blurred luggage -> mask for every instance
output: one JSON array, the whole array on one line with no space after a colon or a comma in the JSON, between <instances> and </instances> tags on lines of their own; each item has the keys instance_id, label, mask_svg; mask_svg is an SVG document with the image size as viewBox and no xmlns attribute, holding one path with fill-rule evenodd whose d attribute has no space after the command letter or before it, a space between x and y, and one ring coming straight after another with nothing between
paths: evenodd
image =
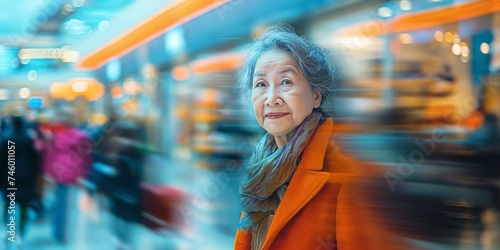
<instances>
[{"instance_id":1,"label":"blurred luggage","mask_svg":"<svg viewBox=\"0 0 500 250\"><path fill-rule=\"evenodd\" d=\"M185 195L183 191L170 186L160 185L142 184L141 187L143 195L142 219L142 224L149 228L154 230L171 229L178 229L184 225L184 220L182 212L184 207L184 199Z\"/></svg>"}]
</instances>

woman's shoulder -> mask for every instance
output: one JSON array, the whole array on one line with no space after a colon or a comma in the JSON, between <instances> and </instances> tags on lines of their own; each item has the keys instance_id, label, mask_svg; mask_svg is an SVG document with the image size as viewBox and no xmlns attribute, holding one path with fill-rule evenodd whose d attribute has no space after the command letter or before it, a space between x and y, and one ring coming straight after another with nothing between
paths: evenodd
<instances>
[{"instance_id":1,"label":"woman's shoulder","mask_svg":"<svg viewBox=\"0 0 500 250\"><path fill-rule=\"evenodd\" d=\"M352 172L354 167L355 161L342 146L341 140L338 136L331 134L326 150L325 155L323 170L330 172Z\"/></svg>"}]
</instances>

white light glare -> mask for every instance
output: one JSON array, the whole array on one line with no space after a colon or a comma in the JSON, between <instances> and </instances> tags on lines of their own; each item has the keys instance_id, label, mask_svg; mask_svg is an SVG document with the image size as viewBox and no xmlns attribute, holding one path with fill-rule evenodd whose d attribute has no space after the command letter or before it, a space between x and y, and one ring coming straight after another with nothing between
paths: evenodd
<instances>
[{"instance_id":1,"label":"white light glare","mask_svg":"<svg viewBox=\"0 0 500 250\"><path fill-rule=\"evenodd\" d=\"M452 49L452 53L455 55L460 55L461 51L461 48L459 44L453 44Z\"/></svg>"},{"instance_id":2,"label":"white light glare","mask_svg":"<svg viewBox=\"0 0 500 250\"><path fill-rule=\"evenodd\" d=\"M411 2L407 0L401 0L399 3L401 10L406 11L407 11L411 10L412 6Z\"/></svg>"},{"instance_id":3,"label":"white light glare","mask_svg":"<svg viewBox=\"0 0 500 250\"><path fill-rule=\"evenodd\" d=\"M72 84L72 90L77 93L81 93L85 92L88 88L88 83L84 81L77 81Z\"/></svg>"},{"instance_id":4,"label":"white light glare","mask_svg":"<svg viewBox=\"0 0 500 250\"><path fill-rule=\"evenodd\" d=\"M464 45L462 46L461 47L461 53L463 57L468 57L470 52L468 47Z\"/></svg>"},{"instance_id":5,"label":"white light glare","mask_svg":"<svg viewBox=\"0 0 500 250\"><path fill-rule=\"evenodd\" d=\"M110 26L110 22L107 20L101 20L103 21L99 22L98 26L98 30L101 32L105 32L105 31L109 30Z\"/></svg>"},{"instance_id":6,"label":"white light glare","mask_svg":"<svg viewBox=\"0 0 500 250\"><path fill-rule=\"evenodd\" d=\"M380 17L387 18L392 16L392 10L390 8L386 7L382 7L378 9L378 14Z\"/></svg>"},{"instance_id":7,"label":"white light glare","mask_svg":"<svg viewBox=\"0 0 500 250\"><path fill-rule=\"evenodd\" d=\"M480 47L480 51L484 54L488 54L490 49L490 47L487 43L483 42L484 43L481 43Z\"/></svg>"},{"instance_id":8,"label":"white light glare","mask_svg":"<svg viewBox=\"0 0 500 250\"><path fill-rule=\"evenodd\" d=\"M30 95L30 90L28 88L24 87L20 89L18 95L19 93L19 96L20 98L25 99L29 97Z\"/></svg>"},{"instance_id":9,"label":"white light glare","mask_svg":"<svg viewBox=\"0 0 500 250\"><path fill-rule=\"evenodd\" d=\"M35 70L30 70L28 73L27 77L29 81L34 81L36 80L38 75L37 76L37 71Z\"/></svg>"}]
</instances>

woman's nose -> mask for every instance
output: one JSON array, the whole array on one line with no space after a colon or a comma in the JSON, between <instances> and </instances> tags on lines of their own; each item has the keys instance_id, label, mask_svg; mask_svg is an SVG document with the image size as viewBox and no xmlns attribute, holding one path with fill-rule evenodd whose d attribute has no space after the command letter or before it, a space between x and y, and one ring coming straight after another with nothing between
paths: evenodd
<instances>
[{"instance_id":1,"label":"woman's nose","mask_svg":"<svg viewBox=\"0 0 500 250\"><path fill-rule=\"evenodd\" d=\"M277 90L273 88L272 88L268 90L267 97L265 101L265 105L270 106L282 105L283 103L283 101L280 96Z\"/></svg>"}]
</instances>

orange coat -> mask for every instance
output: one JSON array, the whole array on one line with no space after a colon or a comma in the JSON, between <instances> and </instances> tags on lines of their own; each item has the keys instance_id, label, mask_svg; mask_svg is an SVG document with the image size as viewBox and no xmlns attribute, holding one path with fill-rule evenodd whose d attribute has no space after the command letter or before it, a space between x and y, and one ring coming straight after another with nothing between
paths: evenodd
<instances>
[{"instance_id":1,"label":"orange coat","mask_svg":"<svg viewBox=\"0 0 500 250\"><path fill-rule=\"evenodd\" d=\"M295 249L304 250L327 249L359 249L363 250L378 249L405 249L378 224L357 203L357 197L353 180L354 164L348 158L341 155L331 136L334 128L332 119L328 119L320 126L303 153L302 159L275 214L262 249ZM251 249L251 233L238 230L236 236L234 249L243 250Z\"/></svg>"}]
</instances>

